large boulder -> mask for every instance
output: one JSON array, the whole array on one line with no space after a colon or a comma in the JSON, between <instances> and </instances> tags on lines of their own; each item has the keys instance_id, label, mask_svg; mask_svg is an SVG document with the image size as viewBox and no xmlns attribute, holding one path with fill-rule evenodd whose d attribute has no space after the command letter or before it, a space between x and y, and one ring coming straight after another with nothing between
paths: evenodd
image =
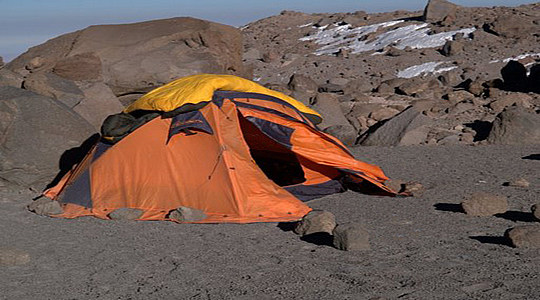
<instances>
[{"instance_id":1,"label":"large boulder","mask_svg":"<svg viewBox=\"0 0 540 300\"><path fill-rule=\"evenodd\" d=\"M86 80L104 81L117 96L129 93L146 92L179 77L201 73L233 74L251 79L251 74L247 71L242 62L243 45L241 32L234 27L192 18L172 18L131 24L91 26L85 29L59 36L29 50L9 63L5 67L25 76L29 72L52 72L66 79L77 81Z\"/></svg>"},{"instance_id":2,"label":"large boulder","mask_svg":"<svg viewBox=\"0 0 540 300\"><path fill-rule=\"evenodd\" d=\"M456 13L458 6L448 1L444 0L429 0L429 1L424 10L423 16L423 20L427 22L434 23L454 23Z\"/></svg>"},{"instance_id":3,"label":"large boulder","mask_svg":"<svg viewBox=\"0 0 540 300\"><path fill-rule=\"evenodd\" d=\"M316 95L315 104L311 107L322 115L323 121L318 126L327 133L333 135L347 145L352 146L356 140L357 132L347 119L341 107L338 97L332 93L320 93Z\"/></svg>"},{"instance_id":4,"label":"large boulder","mask_svg":"<svg viewBox=\"0 0 540 300\"><path fill-rule=\"evenodd\" d=\"M83 141L94 133L95 129L85 120L62 103L56 100L22 89L6 86L0 88L0 177L9 182L25 187L32 188L38 191L44 188L60 170L59 162L62 155L67 149L78 147ZM70 158L63 156L64 162Z\"/></svg>"},{"instance_id":5,"label":"large boulder","mask_svg":"<svg viewBox=\"0 0 540 300\"><path fill-rule=\"evenodd\" d=\"M365 146L387 146L410 145L420 144L425 141L429 132L429 126L432 122L432 119L422 113L420 109L414 106L411 106L387 121L380 122L374 126L359 139L359 144Z\"/></svg>"},{"instance_id":6,"label":"large boulder","mask_svg":"<svg viewBox=\"0 0 540 300\"><path fill-rule=\"evenodd\" d=\"M528 110L518 106L514 106L507 108L496 116L492 128L487 138L487 142L493 144L510 144L514 145L527 144L540 144L540 114Z\"/></svg>"}]
</instances>

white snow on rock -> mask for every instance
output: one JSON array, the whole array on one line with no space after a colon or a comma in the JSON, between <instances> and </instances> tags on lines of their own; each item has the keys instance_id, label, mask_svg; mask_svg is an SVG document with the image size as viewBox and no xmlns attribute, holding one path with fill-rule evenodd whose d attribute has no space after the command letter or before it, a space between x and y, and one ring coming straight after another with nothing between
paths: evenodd
<instances>
[{"instance_id":1,"label":"white snow on rock","mask_svg":"<svg viewBox=\"0 0 540 300\"><path fill-rule=\"evenodd\" d=\"M540 53L528 53L520 55L514 57L504 58L506 59L493 60L489 62L492 63L497 63L503 61L501 62L507 63L512 60L517 61L524 59L528 57L540 57Z\"/></svg>"},{"instance_id":2,"label":"white snow on rock","mask_svg":"<svg viewBox=\"0 0 540 300\"><path fill-rule=\"evenodd\" d=\"M431 30L426 23L422 23L397 27L370 38L369 34L376 32L380 29L394 26L403 23L403 20L399 20L352 28L350 24L332 27L324 26L319 28L315 34L301 38L300 41L313 41L322 46L313 53L317 55L331 54L335 53L342 49L351 50L353 54L373 50L379 50L391 45L399 49L405 49L406 47L417 48L430 48L442 46L447 40L451 40L457 33L468 35L476 30L474 27L453 31L443 32L435 34L430 34Z\"/></svg>"},{"instance_id":3,"label":"white snow on rock","mask_svg":"<svg viewBox=\"0 0 540 300\"><path fill-rule=\"evenodd\" d=\"M458 66L453 66L441 68L438 68L439 66L449 62L428 62L423 64L419 65L412 66L403 70L402 70L397 73L397 77L404 78L412 78L418 76L433 73L431 74L436 74L453 70Z\"/></svg>"}]
</instances>

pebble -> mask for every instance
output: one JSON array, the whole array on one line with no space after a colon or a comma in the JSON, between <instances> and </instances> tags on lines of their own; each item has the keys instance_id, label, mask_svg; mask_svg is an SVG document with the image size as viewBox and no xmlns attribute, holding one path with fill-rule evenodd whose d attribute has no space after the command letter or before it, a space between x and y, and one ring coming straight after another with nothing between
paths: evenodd
<instances>
[{"instance_id":1,"label":"pebble","mask_svg":"<svg viewBox=\"0 0 540 300\"><path fill-rule=\"evenodd\" d=\"M334 246L338 249L347 251L362 250L370 250L369 234L367 230L361 225L357 223L347 223L343 224L337 225L333 231L333 242Z\"/></svg>"},{"instance_id":2,"label":"pebble","mask_svg":"<svg viewBox=\"0 0 540 300\"><path fill-rule=\"evenodd\" d=\"M331 234L336 226L335 216L330 212L322 210L312 210L301 219L297 224L294 229L295 233L303 236L315 233L325 232Z\"/></svg>"}]
</instances>

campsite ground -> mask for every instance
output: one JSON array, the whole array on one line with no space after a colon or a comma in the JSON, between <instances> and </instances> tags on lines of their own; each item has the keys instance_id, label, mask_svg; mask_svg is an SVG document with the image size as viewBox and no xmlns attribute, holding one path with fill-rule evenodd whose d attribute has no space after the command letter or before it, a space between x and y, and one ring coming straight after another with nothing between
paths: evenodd
<instances>
[{"instance_id":1,"label":"campsite ground","mask_svg":"<svg viewBox=\"0 0 540 300\"><path fill-rule=\"evenodd\" d=\"M0 266L0 299L443 299L540 299L540 250L511 248L502 237L506 229L519 225L534 225L530 212L530 206L540 200L540 146L419 146L389 148L363 147L352 149L359 159L380 165L390 178L421 182L428 189L421 198L393 198L363 195L349 191L310 202L310 207L332 211L339 222L363 222L370 232L371 250L352 252L339 251L329 246L304 241L283 226L273 223L240 225L234 224L196 225L167 222L128 222L106 221L88 217L70 220L41 217L24 210L33 197L31 193L0 190L0 255L12 250L25 264ZM472 217L460 212L458 203L477 190L508 196L509 213L492 217ZM531 184L529 188L507 187L503 183L524 176Z\"/></svg>"}]
</instances>

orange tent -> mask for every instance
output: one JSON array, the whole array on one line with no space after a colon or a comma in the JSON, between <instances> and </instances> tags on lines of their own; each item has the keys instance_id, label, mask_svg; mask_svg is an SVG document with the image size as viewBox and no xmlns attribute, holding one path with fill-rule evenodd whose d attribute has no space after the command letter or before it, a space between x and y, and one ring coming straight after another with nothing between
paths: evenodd
<instances>
[{"instance_id":1,"label":"orange tent","mask_svg":"<svg viewBox=\"0 0 540 300\"><path fill-rule=\"evenodd\" d=\"M168 220L170 212L181 206L202 210L207 217L199 223L233 222L237 223L287 221L298 220L311 210L303 201L343 191L342 179L346 177L360 184L367 184L389 195L396 194L382 183L387 179L379 167L356 160L339 140L317 129L315 123L320 121L320 115L297 101L280 93L266 89L250 81L233 76L204 74L186 77L159 88L144 96L126 109L122 116L146 115L145 120L118 137L104 136L75 168L65 175L57 185L45 191L44 195L63 204L64 212L54 217L71 218L90 215L108 220L109 213L119 208L135 208L144 211L140 220ZM148 117L149 110L160 113Z\"/></svg>"}]
</instances>

